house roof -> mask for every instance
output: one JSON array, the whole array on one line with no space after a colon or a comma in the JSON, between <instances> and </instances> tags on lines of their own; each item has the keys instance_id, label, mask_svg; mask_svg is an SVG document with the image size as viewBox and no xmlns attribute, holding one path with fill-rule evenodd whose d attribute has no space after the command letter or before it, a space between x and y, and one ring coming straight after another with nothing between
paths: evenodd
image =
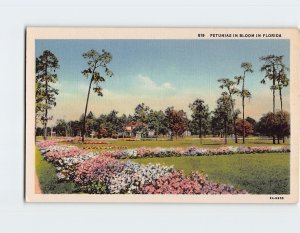
<instances>
[{"instance_id":1,"label":"house roof","mask_svg":"<svg viewBox=\"0 0 300 233\"><path fill-rule=\"evenodd\" d=\"M140 121L132 121L127 123L126 122L125 127L130 127L134 128L142 126L146 127L148 125Z\"/></svg>"}]
</instances>

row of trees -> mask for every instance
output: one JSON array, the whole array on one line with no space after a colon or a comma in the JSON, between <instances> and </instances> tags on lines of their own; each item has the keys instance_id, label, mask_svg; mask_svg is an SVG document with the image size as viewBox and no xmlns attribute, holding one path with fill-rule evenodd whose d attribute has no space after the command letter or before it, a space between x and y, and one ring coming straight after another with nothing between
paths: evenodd
<instances>
[{"instance_id":1,"label":"row of trees","mask_svg":"<svg viewBox=\"0 0 300 233\"><path fill-rule=\"evenodd\" d=\"M233 122L235 141L237 144L237 134L236 123L240 110L235 108L236 96L241 97L242 103L242 117L243 139L243 143L245 143L246 130L245 111L245 98L251 98L251 92L247 89L245 85L246 79L246 74L253 73L252 64L248 62L241 63L241 67L243 70L243 75L239 76L236 76L231 79L226 78L218 80L221 89L226 90L221 93L221 97L218 99L217 104L215 115L219 115L222 120L224 130L225 138L227 134L227 128L229 120ZM288 116L283 110L283 101L282 92L283 88L289 86L289 80L287 74L288 69L283 62L283 56L267 55L269 56L260 57L259 60L263 63L260 71L264 73L264 77L261 81L262 84L266 84L266 80L270 80L271 84L270 88L272 92L273 100L273 110L272 114L265 114L274 118L273 123L277 122L278 114L280 114L284 116ZM279 95L280 101L280 112L278 113L276 111L276 92L277 90ZM273 133L268 134L273 137L273 142L275 145L275 140L277 133L273 132ZM283 138L288 135L285 132ZM275 129L278 128L273 125Z\"/></svg>"},{"instance_id":2,"label":"row of trees","mask_svg":"<svg viewBox=\"0 0 300 233\"><path fill-rule=\"evenodd\" d=\"M235 142L238 143L238 135L243 136L243 143L245 143L245 138L251 130L259 132L272 137L275 144L275 138L283 138L288 135L288 132L281 133L275 132L283 127L278 125L279 119L284 118L288 124L288 113L283 111L283 107L282 92L283 88L288 86L289 82L287 75L288 70L283 61L283 56L279 56L271 55L259 58L262 63L261 70L265 75L261 82L264 85L268 79L272 82L270 88L272 90L273 100L273 112L264 115L260 121L263 121L267 116L268 122L274 122L271 128L265 127L261 123L259 128L255 128L253 119L249 118L250 120L245 119L245 98L251 98L251 93L246 87L246 76L254 72L251 63L245 62L240 65L243 70L242 75L231 78L218 79L222 91L221 95L218 99L216 108L210 112L208 107L203 100L197 99L188 106L192 110L191 120L188 119L186 112L169 107L164 111L155 111L151 109L143 103L137 106L133 116L124 114L120 117L117 116L118 112L113 111L107 115L101 115L97 119L91 112L87 115L90 93L92 89L99 96L103 96L102 88L100 84L106 80L106 77L112 77L113 73L107 66L112 60L112 55L104 50L100 53L94 50L90 50L82 55L87 62L87 68L82 71L83 76L89 80L88 90L84 112L79 121L73 121L67 122L63 120L58 121L55 129L62 134L76 135L80 134L83 142L87 132L96 131L99 135L108 136L112 136L124 131L124 124L131 121L138 121L145 124L136 128L145 135L150 130L154 131L156 136L170 134L172 138L181 136L185 131L190 130L193 134L197 133L201 141L203 135L212 134L224 137L226 143L228 134L233 134L235 138ZM48 130L47 123L53 118L48 115L48 111L56 105L55 97L59 91L52 86L58 80L56 71L59 67L59 62L55 55L49 50L45 50L42 55L36 58L36 126L39 121L43 126L43 133L44 139L46 139ZM242 106L242 118L239 119L240 110L236 108L236 97L241 98ZM276 113L276 91L278 92L280 100L280 111Z\"/></svg>"},{"instance_id":3,"label":"row of trees","mask_svg":"<svg viewBox=\"0 0 300 233\"><path fill-rule=\"evenodd\" d=\"M237 127L242 123L242 131L243 143L245 143L246 132L249 127L249 122L245 120L245 98L251 99L251 92L246 87L246 75L254 72L251 63L245 62L240 65L243 70L243 74L239 76L236 76L231 79L227 78L219 79L220 87L223 91L220 98L217 101L217 107L212 113L211 125L212 133L218 132L225 137L225 144L227 141L227 136L230 132L230 128L233 128L233 133L235 137L235 143L238 143L238 131ZM289 130L286 129L282 132L276 132L289 125L288 113L283 111L283 104L282 89L290 84L287 75L288 68L283 62L283 56L270 55L258 58L263 64L261 70L265 75L261 82L264 85L268 79L271 83L270 89L272 90L273 100L273 112L268 113L261 118L260 123L261 121L260 133L273 137L273 144L275 144L276 135L279 143L279 138L285 139L283 138L289 135ZM200 100L197 100L190 106L193 112L192 117L200 133L199 136L201 138L203 126L207 125L209 113L208 112L208 106L204 105L204 101ZM240 97L242 104L242 120L237 121L241 110L235 108L236 102L235 97ZM280 102L280 111L276 113L276 91L278 91ZM269 127L262 126L266 118L272 123ZM279 119L283 120L281 123Z\"/></svg>"},{"instance_id":4,"label":"row of trees","mask_svg":"<svg viewBox=\"0 0 300 233\"><path fill-rule=\"evenodd\" d=\"M182 110L177 110L172 107L167 108L165 111L160 110L158 111L154 110L142 103L136 107L133 115L129 115L123 114L119 116L118 112L114 110L107 114L101 114L98 118L90 111L86 117L86 134L90 136L94 133L98 138L107 137L123 137L126 131L126 125L131 122L140 122L145 123L133 129L134 133L140 132L144 137L148 137L150 131L154 132L153 137L158 138L159 135L169 135L171 139L181 137L184 132L188 131L193 135L198 135L202 144L202 138L208 135L223 137L226 144L228 135L233 135L242 136L255 135L276 137L278 143L290 134L289 114L284 111L278 111L274 114L271 112L266 114L257 122L248 116L245 120L238 118L233 122L231 115L225 114L229 105L224 105L223 98L219 98L217 107L213 111L209 111L208 107L202 99L197 99L189 105L192 111L191 119L188 118L186 112ZM62 119L57 120L57 124L52 129L59 136L81 136L82 132L82 126L84 118L84 113L79 120L71 121L66 121ZM41 135L43 131L41 128L38 128L37 135Z\"/></svg>"}]
</instances>

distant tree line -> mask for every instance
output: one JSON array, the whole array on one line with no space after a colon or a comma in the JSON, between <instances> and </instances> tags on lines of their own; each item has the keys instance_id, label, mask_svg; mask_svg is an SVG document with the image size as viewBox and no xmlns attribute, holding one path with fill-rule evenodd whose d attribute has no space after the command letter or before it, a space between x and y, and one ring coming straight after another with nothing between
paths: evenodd
<instances>
[{"instance_id":1,"label":"distant tree line","mask_svg":"<svg viewBox=\"0 0 300 233\"><path fill-rule=\"evenodd\" d=\"M177 110L172 107L167 108L165 111L160 110L158 111L154 110L142 103L137 106L133 115L128 115L124 114L120 115L114 110L107 114L102 114L97 117L90 111L86 117L86 135L90 137L92 136L100 138L113 138L124 137L126 130L126 124L133 122L141 122L145 124L135 128L132 133L140 133L145 138L149 137L157 138L160 136L169 136L171 140L182 137L185 132L190 132L191 135L198 135L202 144L202 138L210 136L223 138L226 144L229 135L241 137L245 134L246 138L250 135L273 137L277 138L277 143L289 136L290 132L289 113L285 111L278 111L274 114L271 112L263 115L258 122L254 119L248 116L245 120L237 117L234 126L233 119L226 109L230 106L226 102L227 98L222 97L217 101L217 106L213 111L209 111L208 106L204 104L204 100L196 99L190 106L192 112L191 119L188 118L186 112L182 110ZM81 136L82 132L82 126L84 118L84 113L78 120L66 121L62 119L57 120L56 124L52 129L48 127L48 132L52 131L56 133L56 136L71 136L69 137ZM36 132L37 136L43 136L43 129L38 127ZM150 136L149 133L150 131L154 133Z\"/></svg>"}]
</instances>

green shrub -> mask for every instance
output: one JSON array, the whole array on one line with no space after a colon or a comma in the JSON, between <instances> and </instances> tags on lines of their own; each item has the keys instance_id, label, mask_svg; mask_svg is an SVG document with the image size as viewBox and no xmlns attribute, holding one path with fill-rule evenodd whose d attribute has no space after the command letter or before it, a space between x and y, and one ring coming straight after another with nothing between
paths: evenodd
<instances>
[{"instance_id":1,"label":"green shrub","mask_svg":"<svg viewBox=\"0 0 300 233\"><path fill-rule=\"evenodd\" d=\"M77 191L75 185L75 183L71 182L60 182L57 177L56 175L56 171L55 166L51 164L44 160L41 154L37 148L36 147L35 154L35 167L37 176L39 180L40 187L42 192L46 194L54 194L73 193Z\"/></svg>"}]
</instances>

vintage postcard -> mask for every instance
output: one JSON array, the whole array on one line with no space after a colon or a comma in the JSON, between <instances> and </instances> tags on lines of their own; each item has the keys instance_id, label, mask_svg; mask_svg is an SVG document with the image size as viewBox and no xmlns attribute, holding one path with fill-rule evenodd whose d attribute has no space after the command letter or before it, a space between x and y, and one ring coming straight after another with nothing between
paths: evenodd
<instances>
[{"instance_id":1,"label":"vintage postcard","mask_svg":"<svg viewBox=\"0 0 300 233\"><path fill-rule=\"evenodd\" d=\"M26 202L121 202L226 203L298 203L299 184L299 151L300 127L299 116L300 80L299 75L300 59L300 34L298 29L158 28L75 28L28 27L26 33Z\"/></svg>"}]
</instances>

